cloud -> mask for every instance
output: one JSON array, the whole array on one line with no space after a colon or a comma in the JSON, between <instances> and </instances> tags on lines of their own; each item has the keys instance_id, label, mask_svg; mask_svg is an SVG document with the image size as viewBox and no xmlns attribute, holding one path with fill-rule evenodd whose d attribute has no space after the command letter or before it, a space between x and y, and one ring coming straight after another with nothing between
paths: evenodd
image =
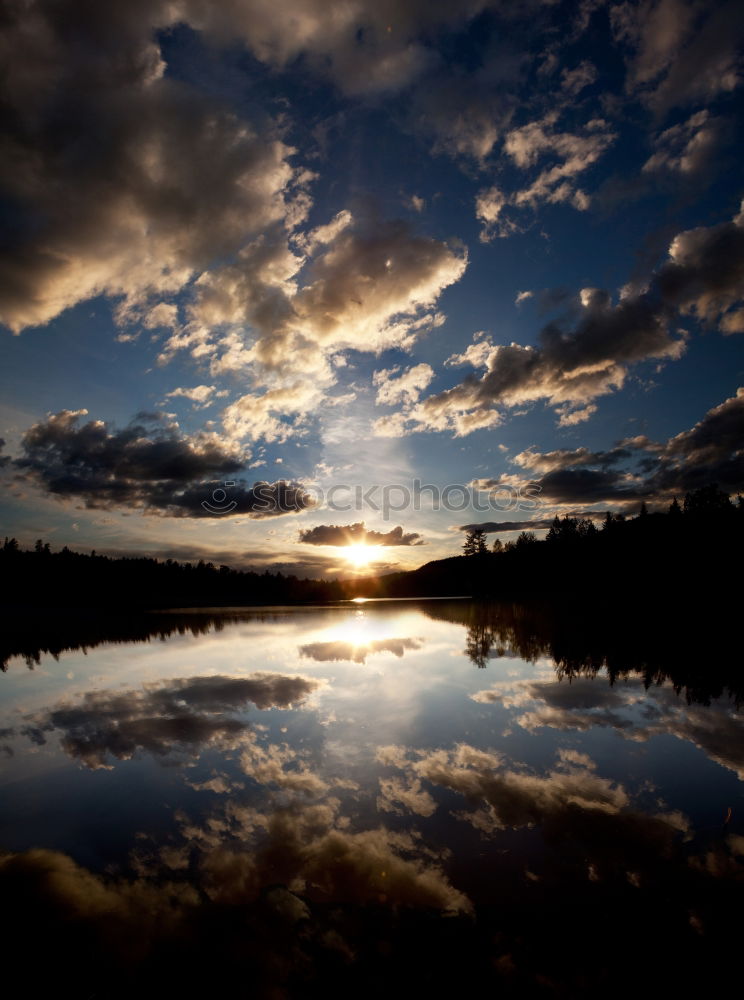
<instances>
[{"instance_id":1,"label":"cloud","mask_svg":"<svg viewBox=\"0 0 744 1000\"><path fill-rule=\"evenodd\" d=\"M686 122L672 126L659 134L654 141L655 151L642 167L643 172L666 170L684 175L698 174L706 168L719 146L721 140L722 124L721 120L710 116L706 109L692 115Z\"/></svg>"},{"instance_id":2,"label":"cloud","mask_svg":"<svg viewBox=\"0 0 744 1000\"><path fill-rule=\"evenodd\" d=\"M378 389L376 399L377 405L395 405L402 402L415 402L434 377L434 372L430 365L421 363L406 370L398 376L399 368L377 370L373 375L373 383Z\"/></svg>"},{"instance_id":3,"label":"cloud","mask_svg":"<svg viewBox=\"0 0 744 1000\"><path fill-rule=\"evenodd\" d=\"M301 434L304 428L302 419L316 408L323 399L322 387L318 383L307 380L299 380L279 388L269 389L261 394L245 394L227 406L222 415L223 428L228 439L238 443L245 440L255 441L261 439L267 442L283 442L293 435Z\"/></svg>"},{"instance_id":4,"label":"cloud","mask_svg":"<svg viewBox=\"0 0 744 1000\"><path fill-rule=\"evenodd\" d=\"M429 781L458 793L474 801L485 800L492 829L516 828L543 822L553 814L563 812L572 805L584 810L595 810L615 814L628 805L629 799L624 789L584 768L571 769L567 772L557 769L543 776L506 768L500 756L478 750L466 744L460 744L453 752L441 751L423 755L413 766L414 772Z\"/></svg>"},{"instance_id":5,"label":"cloud","mask_svg":"<svg viewBox=\"0 0 744 1000\"><path fill-rule=\"evenodd\" d=\"M703 418L690 429L672 437L663 446L652 446L651 452L658 457L659 467L649 476L649 488L665 494L694 490L716 480L724 490L735 492L744 487L744 387L740 387L735 395L708 411Z\"/></svg>"},{"instance_id":6,"label":"cloud","mask_svg":"<svg viewBox=\"0 0 744 1000\"><path fill-rule=\"evenodd\" d=\"M612 686L603 678L575 676L569 680L521 680L498 683L471 696L480 704L498 703L522 712L514 715L514 722L532 733L543 727L565 731L586 731L598 727L613 729L626 740L645 741L657 735L670 735L697 746L714 762L732 771L744 781L744 734L733 705L723 700L700 706L688 703L672 686L655 686L648 689L642 678L619 681ZM636 706L643 699L644 711L639 713Z\"/></svg>"},{"instance_id":7,"label":"cloud","mask_svg":"<svg viewBox=\"0 0 744 1000\"><path fill-rule=\"evenodd\" d=\"M232 980L250 974L252 990L262 997L300 984L332 990L351 979L361 986L381 940L391 945L396 970L400 961L406 975L420 971L401 938L399 909L414 910L413 919L430 933L434 921L471 913L470 903L431 860L411 859L417 843L412 836L377 830L354 833L336 828L340 818L326 806L299 805L257 816L257 849L249 850L235 842L202 852L163 845L152 877L96 874L60 852L37 849L0 857L0 883L7 906L16 915L18 928L31 920L48 936L46 964L36 975L44 989L52 989L61 969L75 969L81 990L87 995L103 982L127 988L146 977L151 992L175 991L187 995L207 980L212 969L220 966ZM33 948L20 930L10 936L14 971L33 963ZM195 852L199 863L193 872L184 873L184 862ZM196 926L200 947L193 947Z\"/></svg>"},{"instance_id":8,"label":"cloud","mask_svg":"<svg viewBox=\"0 0 744 1000\"><path fill-rule=\"evenodd\" d=\"M504 237L520 230L520 223L506 211L509 207L534 209L543 204L569 203L581 211L588 209L590 197L576 185L575 178L595 164L617 138L603 119L591 119L583 127L583 131L559 131L556 127L559 112L551 111L542 118L508 131L504 140L504 152L518 169L525 170L535 167L541 159L548 158L558 162L540 171L529 185L507 194L496 185L480 191L476 198L476 216L483 224L480 239L485 243L496 237Z\"/></svg>"},{"instance_id":9,"label":"cloud","mask_svg":"<svg viewBox=\"0 0 744 1000\"><path fill-rule=\"evenodd\" d=\"M90 692L77 702L63 703L40 715L30 718L25 732L34 742L45 743L47 733L59 732L63 751L92 769L108 768L110 758L125 760L142 751L163 759L176 760L198 756L201 749L209 745L228 747L240 746L250 740L249 723L235 715L251 703L261 710L276 707L286 708L304 701L323 682L302 677L267 673L257 673L246 677L206 676L152 683L138 690Z\"/></svg>"},{"instance_id":10,"label":"cloud","mask_svg":"<svg viewBox=\"0 0 744 1000\"><path fill-rule=\"evenodd\" d=\"M669 258L656 273L651 284L651 291L658 293L664 303L695 314L702 320L712 324L721 313L725 322L727 311L744 297L744 211L740 211L731 221L710 227L700 227L679 233L669 247Z\"/></svg>"},{"instance_id":11,"label":"cloud","mask_svg":"<svg viewBox=\"0 0 744 1000\"><path fill-rule=\"evenodd\" d=\"M293 303L299 330L303 336L322 345L347 346L375 350L410 343L422 325L434 323L435 317L427 311L436 301L444 288L458 280L465 270L468 257L463 246L446 244L432 238L415 235L406 221L380 223L366 228L345 229L308 268L308 282L295 296Z\"/></svg>"},{"instance_id":12,"label":"cloud","mask_svg":"<svg viewBox=\"0 0 744 1000\"><path fill-rule=\"evenodd\" d=\"M622 504L636 504L642 499L652 499L651 492L643 481L624 471L608 469L569 468L552 471L532 481L534 488L539 489L541 502L572 505L605 503ZM508 476L502 479L482 480L482 488L496 489L508 482Z\"/></svg>"},{"instance_id":13,"label":"cloud","mask_svg":"<svg viewBox=\"0 0 744 1000\"><path fill-rule=\"evenodd\" d=\"M423 856L418 840L409 833L397 833L380 828L352 833L339 827L338 801L278 808L266 813L243 807L231 811L235 847L228 843L215 847L203 859L204 887L210 899L223 904L246 903L256 898L265 883L306 886L303 895L311 903L398 905L455 913L471 911L471 904L464 894L453 887L439 866ZM253 842L249 850L243 846L247 840Z\"/></svg>"},{"instance_id":14,"label":"cloud","mask_svg":"<svg viewBox=\"0 0 744 1000\"><path fill-rule=\"evenodd\" d=\"M595 404L589 404L578 409L572 409L570 405L565 405L556 409L559 419L557 423L557 427L570 427L588 421L597 412L598 408Z\"/></svg>"},{"instance_id":15,"label":"cloud","mask_svg":"<svg viewBox=\"0 0 744 1000\"><path fill-rule=\"evenodd\" d=\"M414 651L420 649L423 644L423 640L414 638L390 638L392 639L372 640L362 643L354 643L342 641L331 641L306 644L299 647L300 656L312 659L318 662L334 662L345 661L365 664L368 656L379 653L390 653L401 659L407 651Z\"/></svg>"},{"instance_id":16,"label":"cloud","mask_svg":"<svg viewBox=\"0 0 744 1000\"><path fill-rule=\"evenodd\" d=\"M21 466L43 473L50 485L65 471L77 470L81 481L101 475L105 480L115 475L126 481L172 480L185 483L205 474L227 474L237 471L243 463L238 455L224 450L209 436L190 438L179 435L177 426L158 419L157 415L142 414L124 430L110 430L105 421L90 421L80 426L79 420L88 414L87 410L63 410L34 425L23 435L22 446L26 457L20 462Z\"/></svg>"},{"instance_id":17,"label":"cloud","mask_svg":"<svg viewBox=\"0 0 744 1000\"><path fill-rule=\"evenodd\" d=\"M505 237L519 231L517 223L503 215L504 209L509 205L509 198L497 185L482 190L476 195L475 209L477 219L483 224L480 236L481 242L488 242L495 237Z\"/></svg>"},{"instance_id":18,"label":"cloud","mask_svg":"<svg viewBox=\"0 0 744 1000\"><path fill-rule=\"evenodd\" d=\"M516 100L502 81L486 81L481 77L442 73L441 68L435 77L430 76L414 93L409 114L413 131L433 140L433 152L473 161L482 169L495 149L511 117ZM524 59L517 53L498 53L504 56L502 64L507 73Z\"/></svg>"},{"instance_id":19,"label":"cloud","mask_svg":"<svg viewBox=\"0 0 744 1000\"><path fill-rule=\"evenodd\" d=\"M240 768L243 773L264 788L275 788L310 796L319 796L329 790L329 784L313 771L302 753L292 749L286 744L281 745L273 744L263 745L254 739L245 742L240 755Z\"/></svg>"},{"instance_id":20,"label":"cloud","mask_svg":"<svg viewBox=\"0 0 744 1000\"><path fill-rule=\"evenodd\" d=\"M216 386L210 386L202 384L191 388L180 387L166 393L166 398L184 398L190 400L198 410L211 405L215 396L218 398L227 395L227 390L217 391Z\"/></svg>"},{"instance_id":21,"label":"cloud","mask_svg":"<svg viewBox=\"0 0 744 1000\"><path fill-rule=\"evenodd\" d=\"M417 234L407 222L354 219L347 211L290 248L284 234L265 235L244 248L235 260L202 277L196 285L186 324L174 332L161 351L161 362L169 361L177 351L188 351L196 362L208 360L211 374L216 377L230 373L250 377L256 389L232 402L222 414L224 431L232 440L257 439L280 442L304 432L307 414L350 398L329 395L337 380L339 352L347 348L374 353L393 347L407 349L427 331L440 325L445 317L434 308L444 289L461 278L467 264L466 248ZM396 392L410 398L426 384L427 366L419 366L403 376Z\"/></svg>"},{"instance_id":22,"label":"cloud","mask_svg":"<svg viewBox=\"0 0 744 1000\"><path fill-rule=\"evenodd\" d=\"M556 408L560 426L570 426L586 419L594 412L592 400L623 388L631 366L651 359L676 360L685 352L685 333L670 328L677 314L690 314L709 324L718 320L725 334L739 329L737 305L744 296L744 213L740 213L731 221L681 232L672 240L667 259L651 276L645 288L625 288L615 304L606 290L582 288L576 307L578 320L570 330L553 321L542 329L537 346L498 345L478 334L466 351L449 359L448 364L466 363L484 370L482 375L469 374L462 382L377 422L376 433L399 436L419 430L453 430L457 437L500 422L504 409L519 407L541 400Z\"/></svg>"},{"instance_id":23,"label":"cloud","mask_svg":"<svg viewBox=\"0 0 744 1000\"><path fill-rule=\"evenodd\" d=\"M610 18L615 38L629 46L630 51L627 62L626 90L640 98L659 115L674 107L712 99L720 94L733 91L740 83L738 50L744 37L744 15L736 1L707 6L691 0L643 0L638 4L620 3L610 8Z\"/></svg>"},{"instance_id":24,"label":"cloud","mask_svg":"<svg viewBox=\"0 0 744 1000\"><path fill-rule=\"evenodd\" d=\"M642 437L627 440L608 452L590 452L583 448L572 451L559 450L543 454L530 451L515 457L515 461L538 474L533 483L540 492L541 501L558 504L637 504L639 500L668 502L675 497L715 482L725 491L735 493L744 488L744 388L738 388L737 394L710 410L697 424L662 443L656 443ZM475 484L482 490L498 489L511 484L511 476L492 479L480 479ZM634 461L638 468L614 467L627 459Z\"/></svg>"},{"instance_id":25,"label":"cloud","mask_svg":"<svg viewBox=\"0 0 744 1000\"><path fill-rule=\"evenodd\" d=\"M536 472L541 474L570 467L598 465L603 467L615 464L625 459L631 458L633 453L629 448L619 446L607 451L599 451L593 452L584 447L573 449L559 449L545 453L541 453L528 449L515 455L513 459L513 463L532 472Z\"/></svg>"},{"instance_id":26,"label":"cloud","mask_svg":"<svg viewBox=\"0 0 744 1000\"><path fill-rule=\"evenodd\" d=\"M0 256L0 320L17 333L25 327L47 323L70 306L100 294L122 297L132 308L177 292L215 259L235 253L250 235L273 223L289 224L305 196L301 172L288 162L293 150L280 138L279 129L265 116L251 123L167 74L156 33L181 19L175 7L162 3L110 4L104 14L66 0L59 4L37 3L16 5L9 11L3 34L3 62L6 68L6 168L0 175L3 194L18 221Z\"/></svg>"},{"instance_id":27,"label":"cloud","mask_svg":"<svg viewBox=\"0 0 744 1000\"><path fill-rule=\"evenodd\" d=\"M363 0L338 10L330 8L323 0L289 0L279 8L246 0L218 7L200 0L186 0L181 6L190 24L219 40L240 38L258 60L279 69L285 69L301 58L304 65L313 71L331 79L344 93L354 95L396 92L406 87L438 61L430 43L442 29L464 28L477 14L493 5L491 0L466 0L455 7L445 3L416 0Z\"/></svg>"},{"instance_id":28,"label":"cloud","mask_svg":"<svg viewBox=\"0 0 744 1000\"><path fill-rule=\"evenodd\" d=\"M472 523L458 526L458 530L467 531L479 529L489 533L495 532L502 533L543 530L551 528L554 518L541 518L530 520ZM605 512L578 512L577 516L594 518L598 519L603 516ZM486 488L494 488L486 484L494 484L496 480L479 481Z\"/></svg>"},{"instance_id":29,"label":"cloud","mask_svg":"<svg viewBox=\"0 0 744 1000\"><path fill-rule=\"evenodd\" d=\"M405 533L400 525L387 532L380 532L370 529L366 529L363 522L358 522L350 525L319 525L300 531L299 536L299 541L307 544L320 545L346 546L353 544L364 544L372 546L402 546L423 545L424 541L421 535L415 532Z\"/></svg>"},{"instance_id":30,"label":"cloud","mask_svg":"<svg viewBox=\"0 0 744 1000\"><path fill-rule=\"evenodd\" d=\"M424 399L406 413L405 419L412 422L414 430L444 430L451 427L459 437L479 427L492 425L502 417L497 407L513 408L541 400L560 408L563 419L575 409L582 409L592 400L622 387L627 376L627 365L652 358L678 358L684 350L684 340L669 333L663 315L647 296L625 299L612 306L606 297L591 290L584 299L579 322L573 330L565 333L554 323L541 330L539 347L524 347L517 344L495 345L488 341L478 345L481 351L480 366L486 369L481 377L470 376L454 387Z\"/></svg>"},{"instance_id":31,"label":"cloud","mask_svg":"<svg viewBox=\"0 0 744 1000\"><path fill-rule=\"evenodd\" d=\"M82 499L88 508L131 507L150 513L184 517L204 517L233 512L257 518L298 512L314 505L313 498L298 484L279 481L274 483L258 482L251 487L242 481L233 481L232 476L244 466L245 458L233 449L228 449L217 435L203 432L189 437L179 433L177 425L166 423L153 414L141 414L125 430L112 429L103 421L78 422L88 412L64 410L31 427L22 437L23 456L14 463L25 475L56 497Z\"/></svg>"},{"instance_id":32,"label":"cloud","mask_svg":"<svg viewBox=\"0 0 744 1000\"><path fill-rule=\"evenodd\" d=\"M325 354L347 347L374 353L391 346L408 347L425 329L442 323L441 315L431 311L442 291L461 277L467 265L467 250L455 240L452 244L417 234L407 221L354 220L345 212L342 225L328 224L322 239L299 240L300 254L290 249L281 233L248 244L235 261L200 278L190 310L191 323L167 342L162 358L167 360L175 350L188 349L197 357L219 351L211 363L212 371L222 372L254 366L297 378L309 362L315 380L319 371L328 378ZM223 330L215 342L211 327L249 325L254 335L225 343ZM303 267L301 286L294 278ZM301 247L311 248L308 256Z\"/></svg>"},{"instance_id":33,"label":"cloud","mask_svg":"<svg viewBox=\"0 0 744 1000\"><path fill-rule=\"evenodd\" d=\"M574 97L582 90L596 81L598 73L596 67L589 60L584 60L573 69L564 68L561 72L561 88L569 97Z\"/></svg>"},{"instance_id":34,"label":"cloud","mask_svg":"<svg viewBox=\"0 0 744 1000\"><path fill-rule=\"evenodd\" d=\"M641 436L620 441L614 449L593 452L585 448L563 449L540 453L530 449L516 455L512 462L536 475L532 482L540 489L540 500L559 504L606 503L637 503L640 499L665 501L715 482L728 492L738 492L744 487L744 388L740 387L736 394L711 409L692 427L659 444ZM491 479L485 478L475 481L474 486L482 490L498 489L511 484L511 476ZM632 471L626 463L637 464L637 471Z\"/></svg>"},{"instance_id":35,"label":"cloud","mask_svg":"<svg viewBox=\"0 0 744 1000\"><path fill-rule=\"evenodd\" d=\"M669 811L649 816L633 808L629 794L622 785L596 774L594 762L584 754L559 752L559 761L545 775L539 775L521 766L509 766L499 754L462 743L449 750L398 750L384 762L403 772L408 782L390 787L391 795L415 811L416 805L429 806L417 796L427 790L418 782L427 782L461 796L470 807L453 814L457 819L469 823L484 836L491 837L503 830L539 825L544 838L550 842L580 842L584 856L592 859L597 875L611 871L619 857L626 859L633 855L651 869L658 864L658 848L668 850L681 832L687 832L689 825L681 814Z\"/></svg>"},{"instance_id":36,"label":"cloud","mask_svg":"<svg viewBox=\"0 0 744 1000\"><path fill-rule=\"evenodd\" d=\"M284 142L280 126L264 116L242 118L168 74L157 33L183 23L219 44L242 40L258 59L281 69L302 55L305 67L329 74L347 92L384 91L406 85L431 59L421 29L464 25L488 4L476 0L453 13L439 5L362 3L339 14L312 0L295 0L280 13L239 0L219 12L197 0L176 4L116 5L103 16L66 1L53 7L39 2L14 12L5 34L10 100L12 170L0 177L6 198L20 222L0 264L0 319L17 332L29 325L47 323L66 308L100 294L120 299L115 314L124 341L136 339L141 328L170 330L159 361L186 349L197 362L208 363L211 377L250 372L255 389L234 402L224 414L225 432L233 437L279 441L301 432L300 419L324 402L335 402L327 390L336 383L332 355L346 346L376 352L392 346L406 347L444 317L432 309L443 289L460 278L466 266L465 248L418 235L404 222L359 221L346 210L309 232L298 232L312 204L307 190L315 175L289 162L296 152ZM202 408L215 398L206 385L171 390ZM74 61L68 57L68 37L73 25L79 50ZM59 155L61 129L69 156ZM188 301L169 301L186 290Z\"/></svg>"},{"instance_id":37,"label":"cloud","mask_svg":"<svg viewBox=\"0 0 744 1000\"><path fill-rule=\"evenodd\" d=\"M72 954L84 990L92 988L97 976L118 974L120 982L124 969L138 966L144 956L151 955L153 942L167 940L180 929L199 903L198 893L191 886L165 881L157 887L145 880L105 879L81 867L65 854L45 849L33 849L26 852L0 855L0 882L5 897L16 913L35 913L49 933L49 965L63 969ZM28 956L24 942L16 940L14 954ZM43 975L42 980L52 988L51 979ZM91 953L97 957L91 962Z\"/></svg>"},{"instance_id":38,"label":"cloud","mask_svg":"<svg viewBox=\"0 0 744 1000\"><path fill-rule=\"evenodd\" d=\"M397 777L379 778L380 794L377 799L377 808L382 811L404 816L407 812L428 818L436 811L437 805L434 799L429 792L423 789L421 781L417 779L407 782Z\"/></svg>"}]
</instances>

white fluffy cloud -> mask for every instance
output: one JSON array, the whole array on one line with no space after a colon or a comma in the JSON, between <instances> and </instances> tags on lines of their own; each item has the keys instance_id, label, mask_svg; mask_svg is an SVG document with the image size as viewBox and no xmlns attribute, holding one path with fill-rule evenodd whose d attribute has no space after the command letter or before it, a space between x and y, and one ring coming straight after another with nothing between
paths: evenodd
<instances>
[{"instance_id":1,"label":"white fluffy cloud","mask_svg":"<svg viewBox=\"0 0 744 1000\"><path fill-rule=\"evenodd\" d=\"M215 385L211 386L203 384L193 387L179 387L167 393L165 398L184 398L190 400L196 408L200 409L209 406L215 398L219 398L227 395L227 390L218 391Z\"/></svg>"},{"instance_id":2,"label":"white fluffy cloud","mask_svg":"<svg viewBox=\"0 0 744 1000\"><path fill-rule=\"evenodd\" d=\"M434 377L434 372L430 365L422 363L410 368L399 374L400 368L386 369L376 371L373 376L373 383L377 388L376 404L381 405L394 405L404 402L415 402Z\"/></svg>"},{"instance_id":3,"label":"white fluffy cloud","mask_svg":"<svg viewBox=\"0 0 744 1000\"><path fill-rule=\"evenodd\" d=\"M167 340L160 358L166 361L178 350L187 350L196 361L209 359L210 372L216 377L227 373L250 374L256 389L231 403L222 416L228 437L281 441L301 429L297 419L320 406L350 399L327 395L339 376L334 361L344 348L376 353L391 347L407 349L430 328L440 325L445 318L435 307L443 291L462 276L468 261L464 246L418 235L407 222L356 221L346 211L290 248L285 236L261 237L242 250L235 261L201 278L186 323ZM434 373L427 365L418 365L380 391L384 399L389 392L410 400L427 385Z\"/></svg>"}]
</instances>

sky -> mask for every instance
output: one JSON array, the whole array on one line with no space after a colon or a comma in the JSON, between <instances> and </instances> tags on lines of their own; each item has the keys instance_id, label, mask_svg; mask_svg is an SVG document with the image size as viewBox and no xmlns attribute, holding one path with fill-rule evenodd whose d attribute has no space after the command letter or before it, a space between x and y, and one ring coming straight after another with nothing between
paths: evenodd
<instances>
[{"instance_id":1,"label":"sky","mask_svg":"<svg viewBox=\"0 0 744 1000\"><path fill-rule=\"evenodd\" d=\"M658 509L711 480L732 494L744 489L744 190L741 171L744 8L738 2L559 0L349 0L218 0L8 0L3 4L0 196L1 530L28 546L40 537L56 548L189 559L324 577L408 568L460 551L463 525L486 524L492 542L565 513Z\"/></svg>"}]
</instances>

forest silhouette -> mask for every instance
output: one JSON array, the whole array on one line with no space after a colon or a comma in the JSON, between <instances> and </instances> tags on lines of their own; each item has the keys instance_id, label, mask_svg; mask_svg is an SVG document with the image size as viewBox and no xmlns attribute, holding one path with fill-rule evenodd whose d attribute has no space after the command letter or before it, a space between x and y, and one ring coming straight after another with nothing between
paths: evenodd
<instances>
[{"instance_id":1,"label":"forest silhouette","mask_svg":"<svg viewBox=\"0 0 744 1000\"><path fill-rule=\"evenodd\" d=\"M544 598L561 601L580 599L626 606L730 603L734 595L730 581L739 571L744 550L744 502L740 496L735 502L714 483L687 494L682 505L675 499L666 512L649 513L644 503L634 517L608 511L600 528L589 517L556 516L544 540L538 540L532 531L522 531L515 541L502 544L499 538L490 551L485 544L485 531L477 526L467 526L462 555L426 564L417 570L357 582L358 593L370 596L489 596L508 599Z\"/></svg>"},{"instance_id":2,"label":"forest silhouette","mask_svg":"<svg viewBox=\"0 0 744 1000\"><path fill-rule=\"evenodd\" d=\"M131 609L316 603L359 597L491 596L503 599L587 597L626 601L698 602L725 601L732 596L728 577L739 569L744 548L744 500L734 501L714 483L687 494L682 505L675 500L666 512L649 513L644 502L636 516L607 512L599 529L590 518L556 517L544 540L538 540L532 531L522 531L514 542L496 542L489 551L482 527L468 526L462 554L430 562L415 570L353 580L304 579L278 572L241 570L200 560L196 563L141 557L113 557L75 552L66 547L56 553L40 539L31 551L22 550L15 538L6 539L0 551L0 603L16 609L45 607Z\"/></svg>"}]
</instances>

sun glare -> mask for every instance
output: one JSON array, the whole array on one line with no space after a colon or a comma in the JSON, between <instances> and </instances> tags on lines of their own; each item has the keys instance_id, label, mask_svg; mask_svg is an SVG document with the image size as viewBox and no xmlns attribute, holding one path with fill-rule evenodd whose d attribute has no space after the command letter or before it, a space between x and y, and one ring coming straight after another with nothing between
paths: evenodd
<instances>
[{"instance_id":1,"label":"sun glare","mask_svg":"<svg viewBox=\"0 0 744 1000\"><path fill-rule=\"evenodd\" d=\"M363 567L368 565L373 557L374 551L374 547L363 544L353 544L346 547L346 557L349 562L358 567Z\"/></svg>"}]
</instances>

